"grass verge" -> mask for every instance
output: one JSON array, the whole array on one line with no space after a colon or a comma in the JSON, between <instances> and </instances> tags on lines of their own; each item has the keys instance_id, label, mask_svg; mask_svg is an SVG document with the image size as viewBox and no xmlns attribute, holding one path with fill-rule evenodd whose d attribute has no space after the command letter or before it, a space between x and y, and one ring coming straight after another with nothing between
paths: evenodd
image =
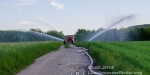
<instances>
[{"instance_id":1,"label":"grass verge","mask_svg":"<svg viewBox=\"0 0 150 75\"><path fill-rule=\"evenodd\" d=\"M43 42L23 42L19 43L21 42L17 43L0 43L0 75L14 75L18 72L25 68L29 65L35 61L35 59L51 51L57 50L62 44L61 42L50 42L47 41Z\"/></svg>"},{"instance_id":2,"label":"grass verge","mask_svg":"<svg viewBox=\"0 0 150 75\"><path fill-rule=\"evenodd\" d=\"M70 48L70 46L65 44L64 47L66 48Z\"/></svg>"}]
</instances>

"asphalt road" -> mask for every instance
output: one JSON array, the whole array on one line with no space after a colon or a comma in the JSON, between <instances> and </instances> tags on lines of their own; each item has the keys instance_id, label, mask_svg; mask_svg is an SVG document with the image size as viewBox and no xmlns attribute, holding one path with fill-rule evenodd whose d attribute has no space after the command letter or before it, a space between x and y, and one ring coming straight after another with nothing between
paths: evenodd
<instances>
[{"instance_id":1,"label":"asphalt road","mask_svg":"<svg viewBox=\"0 0 150 75\"><path fill-rule=\"evenodd\" d=\"M64 46L61 46L59 50L54 52L48 53L45 55L37 59L36 59L35 63L34 63L25 69L23 70L19 73L16 75L88 75L88 71L87 67L90 63L90 61L88 57L87 57L85 53L82 49L73 47L65 49Z\"/></svg>"}]
</instances>

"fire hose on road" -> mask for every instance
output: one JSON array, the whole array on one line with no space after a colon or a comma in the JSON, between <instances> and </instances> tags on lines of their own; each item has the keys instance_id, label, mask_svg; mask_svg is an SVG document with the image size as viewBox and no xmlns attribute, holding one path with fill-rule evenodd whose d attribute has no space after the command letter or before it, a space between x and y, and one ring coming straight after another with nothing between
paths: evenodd
<instances>
[{"instance_id":1,"label":"fire hose on road","mask_svg":"<svg viewBox=\"0 0 150 75\"><path fill-rule=\"evenodd\" d=\"M93 60L91 56L89 55L87 51L88 49L82 47L78 47L74 46L74 47L83 49L84 50L83 53L85 50L85 53L88 57L90 60L90 66L89 64L88 69L91 73L92 74L99 75L103 75L99 73L92 70L93 62ZM82 52L81 50L80 52Z\"/></svg>"}]
</instances>

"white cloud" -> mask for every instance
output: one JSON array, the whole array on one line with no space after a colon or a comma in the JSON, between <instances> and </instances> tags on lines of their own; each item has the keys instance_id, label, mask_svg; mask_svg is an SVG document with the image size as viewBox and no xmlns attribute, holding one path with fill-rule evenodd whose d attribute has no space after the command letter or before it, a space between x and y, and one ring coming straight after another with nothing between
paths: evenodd
<instances>
[{"instance_id":1,"label":"white cloud","mask_svg":"<svg viewBox=\"0 0 150 75\"><path fill-rule=\"evenodd\" d=\"M58 9L63 9L64 7L64 5L59 3L55 0L52 0L51 3L51 5L55 6L57 10Z\"/></svg>"},{"instance_id":2,"label":"white cloud","mask_svg":"<svg viewBox=\"0 0 150 75\"><path fill-rule=\"evenodd\" d=\"M37 0L20 0L22 1L18 4L17 5L17 6L21 6L30 5L36 5L37 4Z\"/></svg>"},{"instance_id":3,"label":"white cloud","mask_svg":"<svg viewBox=\"0 0 150 75\"><path fill-rule=\"evenodd\" d=\"M31 22L25 20L20 22L18 23L20 24L31 24Z\"/></svg>"}]
</instances>

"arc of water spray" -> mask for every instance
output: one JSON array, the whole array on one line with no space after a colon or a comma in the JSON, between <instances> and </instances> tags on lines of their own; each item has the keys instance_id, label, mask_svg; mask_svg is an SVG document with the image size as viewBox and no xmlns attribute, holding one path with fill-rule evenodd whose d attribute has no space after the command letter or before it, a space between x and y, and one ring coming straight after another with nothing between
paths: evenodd
<instances>
[{"instance_id":1,"label":"arc of water spray","mask_svg":"<svg viewBox=\"0 0 150 75\"><path fill-rule=\"evenodd\" d=\"M106 31L110 28L114 26L127 19L130 18L134 17L134 15L130 15L126 17L125 17L111 25L105 29L106 30L101 31L93 36L93 37L88 40L88 42L93 40L95 38Z\"/></svg>"},{"instance_id":2,"label":"arc of water spray","mask_svg":"<svg viewBox=\"0 0 150 75\"><path fill-rule=\"evenodd\" d=\"M52 38L53 38L58 41L63 41L63 39L53 36L47 34L41 33L34 31L29 31L40 35L46 36Z\"/></svg>"},{"instance_id":3,"label":"arc of water spray","mask_svg":"<svg viewBox=\"0 0 150 75\"><path fill-rule=\"evenodd\" d=\"M53 28L55 27L53 27L49 24L43 21L39 20L36 20L44 24L49 26L54 30L56 31L57 30ZM58 32L56 33L60 34L65 40L65 36L61 34Z\"/></svg>"}]
</instances>

